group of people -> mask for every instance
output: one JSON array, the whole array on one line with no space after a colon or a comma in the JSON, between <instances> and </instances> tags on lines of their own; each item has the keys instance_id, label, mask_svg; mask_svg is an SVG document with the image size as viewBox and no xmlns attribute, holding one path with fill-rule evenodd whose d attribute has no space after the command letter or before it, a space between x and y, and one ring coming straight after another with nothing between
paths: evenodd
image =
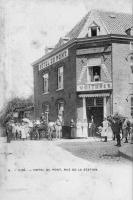
<instances>
[{"instance_id":1,"label":"group of people","mask_svg":"<svg viewBox=\"0 0 133 200\"><path fill-rule=\"evenodd\" d=\"M102 123L103 125L101 131L101 137L104 137L104 142L108 142L107 141L108 138L112 138L114 141L116 138L117 142L116 146L121 146L121 140L124 139L124 143L128 143L128 136L129 138L131 134L132 136L133 128L133 124L126 118L122 118L121 121L118 117L114 117L110 116L109 117L105 117L103 123Z\"/></svg>"},{"instance_id":2,"label":"group of people","mask_svg":"<svg viewBox=\"0 0 133 200\"><path fill-rule=\"evenodd\" d=\"M55 132L55 136L56 140L58 137L59 139L62 138L62 127L63 123L62 116L60 115L58 115L57 120L54 122L49 119L47 122L47 120L44 113L42 113L40 118L40 122L42 125L42 127L47 124L47 135L48 139L52 140L54 134Z\"/></svg>"},{"instance_id":3,"label":"group of people","mask_svg":"<svg viewBox=\"0 0 133 200\"><path fill-rule=\"evenodd\" d=\"M23 120L23 118L21 122L16 122L12 119L9 120L6 124L6 129L5 127L7 139L8 144L11 140L15 140L20 139L24 140L28 138L33 139L40 139L43 137L45 137L51 140L54 136L54 132L55 134L55 138L62 138L62 127L63 121L62 123L62 118L60 115L58 116L56 121L55 122L49 121L51 120L47 121L47 120L44 113L42 113L40 119L31 121L27 119L27 121Z\"/></svg>"},{"instance_id":4,"label":"group of people","mask_svg":"<svg viewBox=\"0 0 133 200\"><path fill-rule=\"evenodd\" d=\"M63 121L61 116L58 116L56 121L54 122L53 122L49 120L48 127L48 133L49 139L52 139L53 137L54 131L55 133L55 138L57 139L61 139L62 137L62 129Z\"/></svg>"},{"instance_id":5,"label":"group of people","mask_svg":"<svg viewBox=\"0 0 133 200\"><path fill-rule=\"evenodd\" d=\"M51 140L54 136L57 140L58 139L62 138L62 132L63 120L61 115L58 115L57 120L54 122L50 121L52 120L47 120L44 113L41 114L40 120L30 121L31 120L27 121L22 120L21 122L16 122L13 120L9 120L6 125L6 128L7 142L9 142L13 139L15 140L20 139L24 140L28 138L28 137L31 139L35 138L36 139L40 139L42 135L40 134L43 133L45 138L46 137ZM111 138L114 140L116 139L117 143L116 146L121 146L121 141L123 138L124 142L124 143L128 143L128 139L131 134L131 143L133 139L133 121L131 124L131 121L126 118L122 118L109 116L110 117L105 117L102 123L102 127L99 127L99 132L102 138L104 138L104 142L107 142L108 139ZM71 134L71 138L75 138L75 123L73 119L72 118L70 122ZM92 134L91 136L94 136L94 133L96 128L94 122L93 115L91 118L91 125L90 127Z\"/></svg>"},{"instance_id":6,"label":"group of people","mask_svg":"<svg viewBox=\"0 0 133 200\"><path fill-rule=\"evenodd\" d=\"M22 139L23 140L27 139L29 137L30 129L29 124L25 122L21 121L23 122L16 122L13 120L11 120L7 122L6 127L7 142L10 142L12 140Z\"/></svg>"}]
</instances>

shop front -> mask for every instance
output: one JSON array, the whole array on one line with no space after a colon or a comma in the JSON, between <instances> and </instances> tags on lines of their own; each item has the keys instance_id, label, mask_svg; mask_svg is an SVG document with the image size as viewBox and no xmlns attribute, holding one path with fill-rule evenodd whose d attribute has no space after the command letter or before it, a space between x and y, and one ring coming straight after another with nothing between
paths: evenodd
<instances>
[{"instance_id":1,"label":"shop front","mask_svg":"<svg viewBox=\"0 0 133 200\"><path fill-rule=\"evenodd\" d=\"M77 136L78 135L82 135L82 137L90 137L97 136L96 132L98 127L101 126L104 119L106 117L111 114L109 108L112 106L108 105L112 102L110 100L111 96L112 84L111 82L106 83L102 82L94 82L92 83L91 83L83 85L78 85L77 90L79 94L78 93L78 98L81 99L82 103L82 119L81 126L82 126L81 130L77 129ZM79 128L79 124L78 122L78 126ZM78 132L81 132L81 134L79 133Z\"/></svg>"},{"instance_id":2,"label":"shop front","mask_svg":"<svg viewBox=\"0 0 133 200\"><path fill-rule=\"evenodd\" d=\"M92 136L96 136L96 131L99 126L102 126L102 123L105 117L107 117L107 113L109 113L109 111L107 109L107 104L108 100L110 97L110 93L98 93L94 94L80 94L79 97L83 99L83 121L86 122L86 135L87 137Z\"/></svg>"}]
</instances>

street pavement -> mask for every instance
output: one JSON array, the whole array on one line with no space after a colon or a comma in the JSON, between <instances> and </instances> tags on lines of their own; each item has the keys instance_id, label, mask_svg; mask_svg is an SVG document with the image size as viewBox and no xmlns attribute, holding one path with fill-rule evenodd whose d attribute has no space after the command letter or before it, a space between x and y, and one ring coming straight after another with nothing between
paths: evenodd
<instances>
[{"instance_id":1,"label":"street pavement","mask_svg":"<svg viewBox=\"0 0 133 200\"><path fill-rule=\"evenodd\" d=\"M67 140L68 141L64 140L63 142L59 142L59 146L60 146L70 152L74 155L81 158L85 159L89 161L98 162L96 163L102 162L111 164L118 163L128 162L133 161L133 144L131 144L130 138L128 143L124 143L124 140L121 141L121 147L114 146L116 145L116 141L109 140L108 142L104 142L99 138L87 138L89 139Z\"/></svg>"},{"instance_id":2,"label":"street pavement","mask_svg":"<svg viewBox=\"0 0 133 200\"><path fill-rule=\"evenodd\" d=\"M0 138L0 200L70 200L85 200L89 199L90 200L104 199L113 200L131 200L133 196L132 195L132 162L115 163L109 164L101 162L98 163L80 158L70 153L59 145L64 142L64 140L52 141L29 141L31 140L23 141L13 141L7 144L4 138ZM92 139L91 143L96 141ZM72 141L77 142L76 139ZM81 142L85 142L82 139Z\"/></svg>"}]
</instances>

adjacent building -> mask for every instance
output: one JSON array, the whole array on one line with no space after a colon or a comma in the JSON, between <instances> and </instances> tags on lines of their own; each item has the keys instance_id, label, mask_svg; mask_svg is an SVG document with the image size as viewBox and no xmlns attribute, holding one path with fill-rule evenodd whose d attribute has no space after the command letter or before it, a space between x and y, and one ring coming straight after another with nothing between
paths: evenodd
<instances>
[{"instance_id":1,"label":"adjacent building","mask_svg":"<svg viewBox=\"0 0 133 200\"><path fill-rule=\"evenodd\" d=\"M130 14L121 13L103 12L105 11L92 10L63 38L60 39L53 49L47 49L48 53L33 63L34 77L34 101L35 117L39 118L42 112L45 112L48 118L54 122L57 118L58 114L61 114L64 122L64 126L70 126L70 119L74 119L76 126L76 137L85 137L89 136L89 126L92 115L96 126L100 126L104 118L117 112L121 114L129 117L133 111L133 96L131 88L133 84L132 79L132 72L130 66L130 54L133 47L132 18Z\"/></svg>"}]
</instances>

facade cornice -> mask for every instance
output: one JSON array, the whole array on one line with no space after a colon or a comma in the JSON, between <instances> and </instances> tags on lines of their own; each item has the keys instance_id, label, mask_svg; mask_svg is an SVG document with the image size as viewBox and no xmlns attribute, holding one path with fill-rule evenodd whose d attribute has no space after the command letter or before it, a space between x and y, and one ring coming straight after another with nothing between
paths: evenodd
<instances>
[{"instance_id":1,"label":"facade cornice","mask_svg":"<svg viewBox=\"0 0 133 200\"><path fill-rule=\"evenodd\" d=\"M33 68L34 67L40 63L41 62L45 60L51 58L49 57L53 56L66 48L69 48L74 45L88 44L93 45L93 44L98 45L101 43L102 43L102 44L106 42L115 43L113 42L120 43L131 43L129 42L133 41L133 36L122 35L116 34L112 34L108 35L98 36L94 38L95 37L85 38L76 38L71 40L65 44L64 44L58 48L53 50L52 52L48 53L48 54L43 56L34 62L32 64Z\"/></svg>"}]
</instances>

